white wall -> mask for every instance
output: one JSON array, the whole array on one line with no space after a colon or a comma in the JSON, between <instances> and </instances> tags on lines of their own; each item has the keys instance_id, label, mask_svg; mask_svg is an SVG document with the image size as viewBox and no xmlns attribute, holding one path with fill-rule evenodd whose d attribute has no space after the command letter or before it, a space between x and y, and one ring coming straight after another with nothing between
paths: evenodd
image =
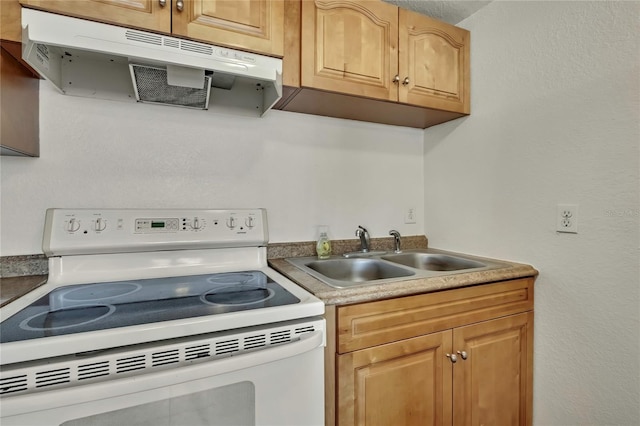
<instances>
[{"instance_id":1,"label":"white wall","mask_svg":"<svg viewBox=\"0 0 640 426\"><path fill-rule=\"evenodd\" d=\"M637 425L640 418L640 287L639 122L640 66L640 2L498 2L489 5L460 24L472 32L472 116L425 131L425 230L432 246L532 263L540 271L535 290L534 424L539 425ZM556 204L579 203L578 235L555 233Z\"/></svg>"},{"instance_id":2,"label":"white wall","mask_svg":"<svg viewBox=\"0 0 640 426\"><path fill-rule=\"evenodd\" d=\"M50 207L171 208L210 208L263 207L268 209L271 242L314 240L317 224L329 224L331 238L353 238L358 224L367 227L372 237L388 236L388 230L395 228L405 235L425 234L422 219L423 193L423 130L272 111L264 118L235 117L171 107L88 99L60 95L44 80L40 92L40 124L41 158L0 157L1 189L1 255L40 254L45 210ZM406 207L418 207L418 224L404 225L404 213Z\"/></svg>"}]
</instances>

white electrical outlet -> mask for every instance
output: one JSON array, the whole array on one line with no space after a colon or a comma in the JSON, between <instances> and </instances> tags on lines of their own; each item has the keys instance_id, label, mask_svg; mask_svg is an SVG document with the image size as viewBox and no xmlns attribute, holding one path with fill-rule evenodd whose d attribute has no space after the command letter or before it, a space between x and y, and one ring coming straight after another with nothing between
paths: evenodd
<instances>
[{"instance_id":1,"label":"white electrical outlet","mask_svg":"<svg viewBox=\"0 0 640 426\"><path fill-rule=\"evenodd\" d=\"M415 224L416 222L416 208L414 207L410 207L406 209L405 214L404 223L407 224Z\"/></svg>"},{"instance_id":2,"label":"white electrical outlet","mask_svg":"<svg viewBox=\"0 0 640 426\"><path fill-rule=\"evenodd\" d=\"M578 205L572 204L557 204L557 223L556 228L557 232L568 233L578 233Z\"/></svg>"}]
</instances>

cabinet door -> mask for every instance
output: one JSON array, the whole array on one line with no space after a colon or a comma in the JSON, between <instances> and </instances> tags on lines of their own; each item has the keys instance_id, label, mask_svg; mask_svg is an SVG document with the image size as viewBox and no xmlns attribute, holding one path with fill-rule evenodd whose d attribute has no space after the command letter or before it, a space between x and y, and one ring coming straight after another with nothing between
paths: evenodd
<instances>
[{"instance_id":1,"label":"cabinet door","mask_svg":"<svg viewBox=\"0 0 640 426\"><path fill-rule=\"evenodd\" d=\"M83 18L88 18L103 22L111 23L124 26L134 27L167 33L171 32L171 0L49 0L21 0L21 4L58 13Z\"/></svg>"},{"instance_id":2,"label":"cabinet door","mask_svg":"<svg viewBox=\"0 0 640 426\"><path fill-rule=\"evenodd\" d=\"M212 43L249 50L275 56L282 56L284 48L284 2L280 0L185 0L183 10L174 10L173 23L173 33L179 35Z\"/></svg>"},{"instance_id":3,"label":"cabinet door","mask_svg":"<svg viewBox=\"0 0 640 426\"><path fill-rule=\"evenodd\" d=\"M338 418L338 426L356 425L379 426L400 425L409 426L444 425L451 424L452 365L445 356L445 352L451 347L452 331L446 331L361 350L337 356L338 374L337 392Z\"/></svg>"},{"instance_id":4,"label":"cabinet door","mask_svg":"<svg viewBox=\"0 0 640 426\"><path fill-rule=\"evenodd\" d=\"M39 81L16 60L4 47L0 47L0 94L0 139L1 147L0 152L4 155L18 155L39 156Z\"/></svg>"},{"instance_id":5,"label":"cabinet door","mask_svg":"<svg viewBox=\"0 0 640 426\"><path fill-rule=\"evenodd\" d=\"M305 87L386 100L397 100L397 88L392 81L397 69L398 7L379 1L359 1L355 0L333 1L302 1L301 84Z\"/></svg>"},{"instance_id":6,"label":"cabinet door","mask_svg":"<svg viewBox=\"0 0 640 426\"><path fill-rule=\"evenodd\" d=\"M2 0L2 6L0 16L0 39L17 42L21 42L21 7L18 0Z\"/></svg>"},{"instance_id":7,"label":"cabinet door","mask_svg":"<svg viewBox=\"0 0 640 426\"><path fill-rule=\"evenodd\" d=\"M454 405L453 424L461 426L490 425L532 425L532 391L533 321L533 312L528 312L455 329L453 333L453 350L466 352L466 359L459 358L453 369L454 379L454 388L453 393Z\"/></svg>"},{"instance_id":8,"label":"cabinet door","mask_svg":"<svg viewBox=\"0 0 640 426\"><path fill-rule=\"evenodd\" d=\"M465 30L404 9L400 9L399 20L399 102L469 114L469 74L469 32Z\"/></svg>"}]
</instances>

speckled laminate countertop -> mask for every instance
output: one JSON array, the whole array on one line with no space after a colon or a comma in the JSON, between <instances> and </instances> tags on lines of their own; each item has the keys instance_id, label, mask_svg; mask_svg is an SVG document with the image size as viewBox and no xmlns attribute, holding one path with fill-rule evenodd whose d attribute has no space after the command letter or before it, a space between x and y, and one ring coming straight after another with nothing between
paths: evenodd
<instances>
[{"instance_id":1,"label":"speckled laminate countertop","mask_svg":"<svg viewBox=\"0 0 640 426\"><path fill-rule=\"evenodd\" d=\"M24 276L6 277L0 278L0 307L5 305L14 300L26 294L36 288L45 283L47 279L48 275L30 275Z\"/></svg>"}]
</instances>

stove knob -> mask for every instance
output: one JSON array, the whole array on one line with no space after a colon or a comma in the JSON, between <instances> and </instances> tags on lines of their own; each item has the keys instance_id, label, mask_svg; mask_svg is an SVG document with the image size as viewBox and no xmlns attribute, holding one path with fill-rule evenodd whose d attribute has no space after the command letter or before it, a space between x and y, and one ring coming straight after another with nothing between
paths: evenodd
<instances>
[{"instance_id":1,"label":"stove knob","mask_svg":"<svg viewBox=\"0 0 640 426\"><path fill-rule=\"evenodd\" d=\"M95 223L95 231L102 231L106 229L107 224L105 220L101 218L98 218Z\"/></svg>"},{"instance_id":2,"label":"stove knob","mask_svg":"<svg viewBox=\"0 0 640 426\"><path fill-rule=\"evenodd\" d=\"M67 226L67 231L73 233L79 230L80 226L80 221L76 220L75 218L71 218L68 223Z\"/></svg>"},{"instance_id":3,"label":"stove knob","mask_svg":"<svg viewBox=\"0 0 640 426\"><path fill-rule=\"evenodd\" d=\"M192 228L195 230L197 230L201 228L201 224L199 219L197 218L199 217L195 217L193 220L192 224Z\"/></svg>"},{"instance_id":4,"label":"stove knob","mask_svg":"<svg viewBox=\"0 0 640 426\"><path fill-rule=\"evenodd\" d=\"M249 227L249 229L253 228L254 224L254 218L250 216L245 219L245 223L248 229Z\"/></svg>"},{"instance_id":5,"label":"stove knob","mask_svg":"<svg viewBox=\"0 0 640 426\"><path fill-rule=\"evenodd\" d=\"M236 221L234 217L230 217L227 221L226 223L229 229L234 229L236 225L235 223Z\"/></svg>"}]
</instances>

